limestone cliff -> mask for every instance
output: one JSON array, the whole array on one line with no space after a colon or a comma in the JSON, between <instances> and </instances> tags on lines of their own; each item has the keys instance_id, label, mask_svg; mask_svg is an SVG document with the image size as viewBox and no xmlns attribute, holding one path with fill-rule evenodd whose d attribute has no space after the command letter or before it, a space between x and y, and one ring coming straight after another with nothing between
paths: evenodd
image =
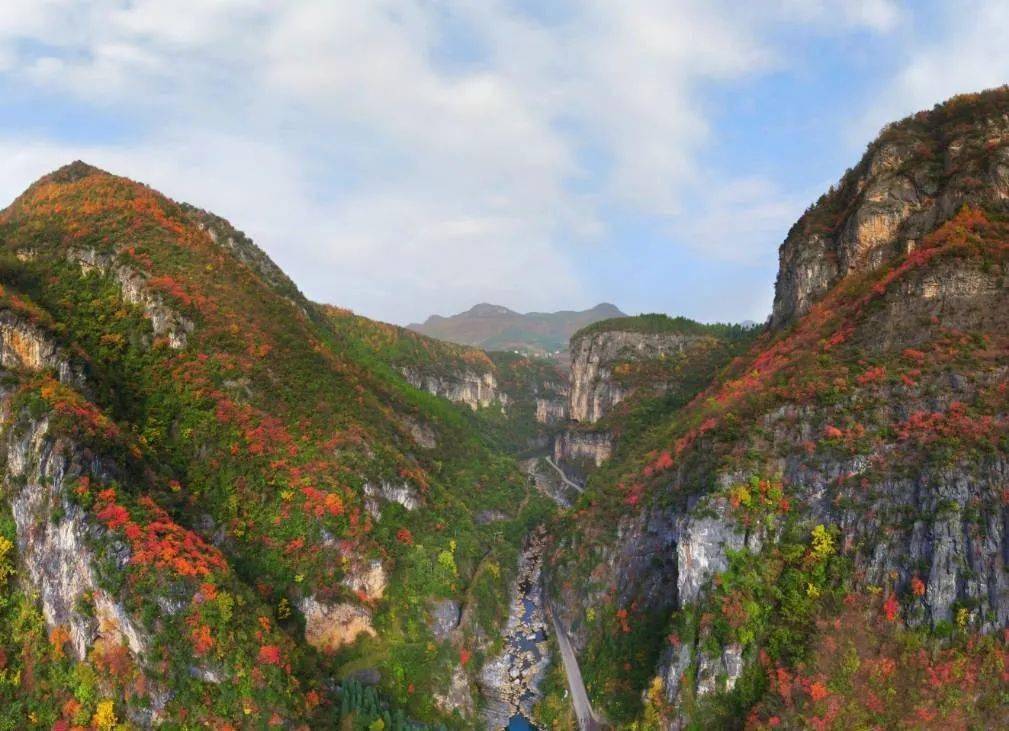
<instances>
[{"instance_id":1,"label":"limestone cliff","mask_svg":"<svg viewBox=\"0 0 1009 731\"><path fill-rule=\"evenodd\" d=\"M403 367L402 372L407 381L415 387L451 401L464 404L473 410L488 408L498 402L502 409L507 403L507 396L499 392L496 376L491 372L478 372L474 370L464 370L443 374L423 373L416 368Z\"/></svg>"},{"instance_id":2,"label":"limestone cliff","mask_svg":"<svg viewBox=\"0 0 1009 731\"><path fill-rule=\"evenodd\" d=\"M150 275L121 262L113 255L100 253L94 249L70 249L67 256L70 261L80 266L81 270L84 274L94 273L111 276L118 286L123 298L127 302L141 307L145 315L150 321L155 337L164 337L172 348L180 349L185 346L194 328L194 323L167 304L163 295L153 286Z\"/></svg>"},{"instance_id":3,"label":"limestone cliff","mask_svg":"<svg viewBox=\"0 0 1009 731\"><path fill-rule=\"evenodd\" d=\"M590 471L610 458L618 440L635 437L648 420L647 412L656 412L660 403L667 408L686 402L696 394L735 353L740 351L755 331L741 326L705 325L680 317L673 318L662 315L642 315L603 321L574 334L570 344L569 395L566 413L571 423L554 438L554 458L575 478L584 479Z\"/></svg>"},{"instance_id":4,"label":"limestone cliff","mask_svg":"<svg viewBox=\"0 0 1009 731\"><path fill-rule=\"evenodd\" d=\"M957 663L973 667L980 635L999 633L1009 626L1007 503L1006 391L1009 284L1006 166L1009 155L1009 89L950 102L885 130L860 165L796 224L782 248L772 328L689 405L674 411L587 492L593 503L562 536L551 569L551 584L594 682L594 699L626 721L639 712L650 727L677 729L693 724L719 726L741 712L731 704L747 697L754 725L807 726L810 718L868 718L878 712L893 722L932 701L900 645L903 627L914 627ZM884 712L868 694L849 691L873 686L872 668L893 662L906 693ZM770 693L731 694L742 677L769 678ZM1004 717L987 706L974 723ZM655 672L633 676L641 662L654 664ZM612 644L615 623L627 638ZM948 639L955 626L964 641Z\"/></svg>"},{"instance_id":5,"label":"limestone cliff","mask_svg":"<svg viewBox=\"0 0 1009 731\"><path fill-rule=\"evenodd\" d=\"M677 358L686 354L698 343L710 341L708 336L671 333L652 333L621 330L617 320L612 329L576 333L571 342L570 388L569 417L574 421L582 423L595 423L643 385L653 391L662 391L666 384L660 382L640 383L636 384L623 377L633 363Z\"/></svg>"},{"instance_id":6,"label":"limestone cliff","mask_svg":"<svg viewBox=\"0 0 1009 731\"><path fill-rule=\"evenodd\" d=\"M561 423L567 419L567 404L564 400L541 398L536 398L536 421L541 424L550 425Z\"/></svg>"},{"instance_id":7,"label":"limestone cliff","mask_svg":"<svg viewBox=\"0 0 1009 731\"><path fill-rule=\"evenodd\" d=\"M28 410L18 399L17 380L35 373L54 373L69 387L83 388L84 377L50 335L11 312L0 313L0 358L4 385L0 392L0 461L5 465L0 492L9 502L15 526L19 574L22 590L37 598L45 621L53 637L65 637L75 658L82 661L93 649L100 654L125 647L146 676L147 692L129 704L130 719L145 726L157 723L170 695L148 664L147 654L153 633L135 609L128 607L114 575L132 562L132 548L117 539L95 515L83 507L79 498L81 484L109 482L122 477L120 466L96 454L52 424L59 414L36 407ZM157 597L168 613L179 598Z\"/></svg>"},{"instance_id":8,"label":"limestone cliff","mask_svg":"<svg viewBox=\"0 0 1009 731\"><path fill-rule=\"evenodd\" d=\"M141 654L146 646L145 634L116 598L100 586L97 569L101 560L111 560L121 567L130 561L130 552L126 547L110 541L104 528L69 499L68 486L94 466L79 446L51 435L49 420L20 420L16 428L7 431L2 453L8 467L5 480L5 491L11 492L11 505L18 533L18 550L23 562L25 585L38 594L45 619L51 628L62 627L68 630L72 648L79 659L84 658L101 634L113 631L126 638L132 653ZM19 421L8 409L5 417Z\"/></svg>"},{"instance_id":9,"label":"limestone cliff","mask_svg":"<svg viewBox=\"0 0 1009 731\"><path fill-rule=\"evenodd\" d=\"M955 100L929 114L922 113L887 127L855 166L793 226L779 251L780 260L771 324L776 328L790 324L807 312L832 286L853 272L877 268L895 256L914 249L919 239L956 213L964 203L1002 205L1009 197L1009 116L998 105L966 120L960 118L970 100Z\"/></svg>"},{"instance_id":10,"label":"limestone cliff","mask_svg":"<svg viewBox=\"0 0 1009 731\"><path fill-rule=\"evenodd\" d=\"M79 388L84 384L83 370L79 364L72 362L65 349L56 342L53 336L45 331L42 327L31 322L24 317L9 310L0 310L0 367L40 372L50 371L55 373L60 381Z\"/></svg>"},{"instance_id":11,"label":"limestone cliff","mask_svg":"<svg viewBox=\"0 0 1009 731\"><path fill-rule=\"evenodd\" d=\"M602 431L575 429L568 429L559 433L554 439L554 460L570 468L574 468L580 461L599 468L611 455L613 450L613 436L608 432ZM576 473L581 471L575 468Z\"/></svg>"}]
</instances>

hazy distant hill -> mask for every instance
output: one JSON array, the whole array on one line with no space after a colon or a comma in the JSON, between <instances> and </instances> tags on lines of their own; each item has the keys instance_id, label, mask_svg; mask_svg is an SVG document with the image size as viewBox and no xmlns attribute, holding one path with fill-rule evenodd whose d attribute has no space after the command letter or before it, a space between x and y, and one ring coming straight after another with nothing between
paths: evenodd
<instances>
[{"instance_id":1,"label":"hazy distant hill","mask_svg":"<svg viewBox=\"0 0 1009 731\"><path fill-rule=\"evenodd\" d=\"M604 302L586 311L562 311L550 313L519 313L502 306L482 303L465 312L448 317L433 315L422 324L410 324L409 328L425 335L462 344L480 347L486 350L514 350L537 355L543 355L566 349L570 336L579 329L600 320L626 316L616 306Z\"/></svg>"}]
</instances>

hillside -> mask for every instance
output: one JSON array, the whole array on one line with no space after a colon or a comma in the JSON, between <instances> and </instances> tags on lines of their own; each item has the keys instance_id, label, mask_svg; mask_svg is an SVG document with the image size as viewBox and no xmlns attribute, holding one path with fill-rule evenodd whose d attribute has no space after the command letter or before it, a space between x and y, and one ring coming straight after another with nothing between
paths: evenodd
<instances>
[{"instance_id":1,"label":"hillside","mask_svg":"<svg viewBox=\"0 0 1009 731\"><path fill-rule=\"evenodd\" d=\"M643 727L1002 727L1008 722L1001 681L1009 666L1004 630L1009 620L1009 586L1006 582L1006 372L1009 343L1009 89L956 98L886 128L855 167L796 223L782 246L771 327L686 406L668 412L638 443L595 473L574 512L562 517L547 564L549 591L572 634L593 703L619 726L637 722ZM550 697L542 708L545 722L562 704Z\"/></svg>"},{"instance_id":2,"label":"hillside","mask_svg":"<svg viewBox=\"0 0 1009 731\"><path fill-rule=\"evenodd\" d=\"M480 701L476 683L482 666L498 649L523 535L550 507L528 487L512 461L475 433L457 407L414 388L372 357L359 335L336 328L249 239L218 217L174 202L145 186L77 162L43 177L0 214L0 414L0 451L6 464L0 510L0 728L110 726L112 717L137 725L333 727L343 721L364 727L386 713L386 727L404 728L404 719L468 727ZM432 613L445 601L461 610L449 631L439 630Z\"/></svg>"},{"instance_id":3,"label":"hillside","mask_svg":"<svg viewBox=\"0 0 1009 731\"><path fill-rule=\"evenodd\" d=\"M538 413L544 403L556 403L567 397L567 376L557 362L508 352L486 352L474 347L460 345L425 336L402 327L376 322L327 305L323 309L347 350L355 350L377 368L388 367L418 389L470 408L474 427L492 447L514 454L539 451L547 446L555 423Z\"/></svg>"},{"instance_id":4,"label":"hillside","mask_svg":"<svg viewBox=\"0 0 1009 731\"><path fill-rule=\"evenodd\" d=\"M488 304L478 304L466 312L446 317L432 315L424 323L408 325L409 329L434 338L477 347L487 351L516 351L523 354L541 357L554 354L565 349L572 334L583 327L600 320L625 316L620 310L611 304L604 303L583 311L562 311L550 313L531 313L521 314L504 307Z\"/></svg>"},{"instance_id":5,"label":"hillside","mask_svg":"<svg viewBox=\"0 0 1009 731\"><path fill-rule=\"evenodd\" d=\"M573 728L589 704L613 728L1000 728L1009 725L1004 689L1009 665L1009 87L960 97L886 127L858 162L794 224L780 247L773 313L766 327L707 324L662 315L620 316L609 306L586 313L525 316L488 305L474 308L490 339L504 337L487 322L546 318L523 331L525 353L489 352L313 303L244 233L212 213L173 201L146 186L76 161L38 180L0 215L0 728L345 728L350 729L501 728L520 712L545 728ZM528 353L551 348L570 327L570 369Z\"/></svg>"},{"instance_id":6,"label":"hillside","mask_svg":"<svg viewBox=\"0 0 1009 731\"><path fill-rule=\"evenodd\" d=\"M683 317L648 314L600 321L577 331L570 340L569 395L565 409L569 421L554 441L554 459L571 476L581 481L624 445L633 448L647 430L670 412L684 405L710 382L733 357L742 352L757 333L756 329L733 325L705 325Z\"/></svg>"}]
</instances>

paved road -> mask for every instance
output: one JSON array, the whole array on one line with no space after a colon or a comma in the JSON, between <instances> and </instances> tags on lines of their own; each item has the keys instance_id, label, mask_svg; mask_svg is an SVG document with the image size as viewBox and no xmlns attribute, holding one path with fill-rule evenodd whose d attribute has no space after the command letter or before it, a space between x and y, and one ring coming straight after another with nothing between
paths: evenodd
<instances>
[{"instance_id":1,"label":"paved road","mask_svg":"<svg viewBox=\"0 0 1009 731\"><path fill-rule=\"evenodd\" d=\"M568 486L580 493L583 493L583 488L568 478L562 469L554 462L550 456L546 456L545 459L548 464L558 473L562 481Z\"/></svg>"},{"instance_id":2,"label":"paved road","mask_svg":"<svg viewBox=\"0 0 1009 731\"><path fill-rule=\"evenodd\" d=\"M548 609L561 655L570 692L580 731L599 731L605 727L598 719L593 710L585 688L576 657L567 635L549 604L546 605Z\"/></svg>"}]
</instances>

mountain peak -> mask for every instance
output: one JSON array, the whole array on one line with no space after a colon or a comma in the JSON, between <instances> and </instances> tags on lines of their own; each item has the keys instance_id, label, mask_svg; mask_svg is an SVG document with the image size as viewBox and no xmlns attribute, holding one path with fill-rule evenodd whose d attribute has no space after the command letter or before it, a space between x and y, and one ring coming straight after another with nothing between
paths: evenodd
<instances>
[{"instance_id":1,"label":"mountain peak","mask_svg":"<svg viewBox=\"0 0 1009 731\"><path fill-rule=\"evenodd\" d=\"M519 314L506 307L489 303L479 303L465 313L477 317L496 317L514 315Z\"/></svg>"},{"instance_id":2,"label":"mountain peak","mask_svg":"<svg viewBox=\"0 0 1009 731\"><path fill-rule=\"evenodd\" d=\"M612 304L602 302L589 310L579 311L538 312L518 313L506 307L485 302L476 305L464 312L447 317L431 316L422 324L410 324L409 329L428 336L464 345L479 347L487 350L516 351L539 356L549 355L565 349L572 334L582 328L600 320L623 316L622 312Z\"/></svg>"},{"instance_id":3,"label":"mountain peak","mask_svg":"<svg viewBox=\"0 0 1009 731\"><path fill-rule=\"evenodd\" d=\"M416 397L368 354L373 344L396 336L377 323L340 333L244 233L214 214L176 202L147 186L76 161L41 178L0 215L3 261L0 292L0 361L5 380L0 392L0 584L0 664L4 672L38 681L0 690L0 727L21 726L26 709L39 709L38 725L61 726L59 708L108 729L121 717L145 728L154 724L215 726L232 719L251 726L339 728L342 696L325 684L330 672L307 659L351 652L361 635L385 657L367 671L387 677L414 661L400 631L386 632L409 612L409 602L441 599L442 587L477 616L497 617L486 628L504 626L508 608L496 599L517 581L520 535L535 509L518 472L468 422ZM396 557L413 545L469 567L501 555L486 599L466 594L453 566L433 583ZM65 663L75 662L94 677L113 662L123 670L104 674L101 703L79 704ZM434 346L450 363L489 369L487 356ZM441 691L439 674L410 672L419 698ZM254 676L255 702L217 681ZM23 469L14 466L14 445L28 434ZM303 598L281 614L273 610L281 596ZM411 356L433 358L423 343L403 347ZM304 622L304 630L287 633L281 621ZM386 586L404 587L401 595L384 594Z\"/></svg>"},{"instance_id":4,"label":"mountain peak","mask_svg":"<svg viewBox=\"0 0 1009 731\"><path fill-rule=\"evenodd\" d=\"M42 177L38 182L63 183L73 183L94 175L111 175L108 172L80 160L75 160L65 165Z\"/></svg>"},{"instance_id":5,"label":"mountain peak","mask_svg":"<svg viewBox=\"0 0 1009 731\"><path fill-rule=\"evenodd\" d=\"M771 325L776 329L796 321L829 292L833 286L852 273L876 270L911 250L936 225L952 218L964 205L1002 204L1009 186L1009 175L1006 171L1006 151L1009 147L1009 86L972 94L965 94L886 126L857 163L797 221L780 248L780 260Z\"/></svg>"},{"instance_id":6,"label":"mountain peak","mask_svg":"<svg viewBox=\"0 0 1009 731\"><path fill-rule=\"evenodd\" d=\"M623 312L615 305L608 302L601 302L589 310L589 312L605 314L606 317L622 317L627 315Z\"/></svg>"}]
</instances>

